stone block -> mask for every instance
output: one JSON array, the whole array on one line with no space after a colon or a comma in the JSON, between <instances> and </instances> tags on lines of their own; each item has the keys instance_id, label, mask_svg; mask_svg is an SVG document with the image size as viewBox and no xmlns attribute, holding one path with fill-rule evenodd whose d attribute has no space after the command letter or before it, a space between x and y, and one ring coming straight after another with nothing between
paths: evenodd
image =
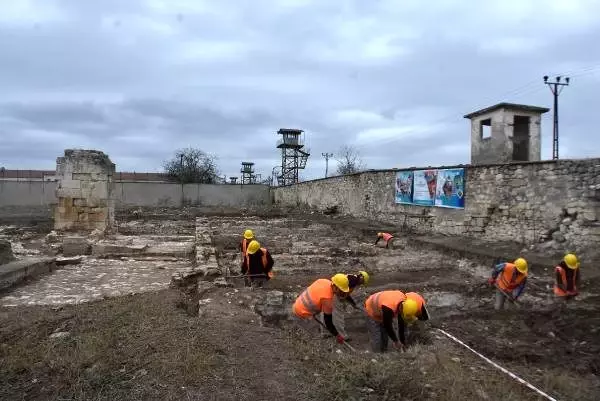
<instances>
[{"instance_id":1,"label":"stone block","mask_svg":"<svg viewBox=\"0 0 600 401\"><path fill-rule=\"evenodd\" d=\"M80 180L66 179L61 179L60 182L60 187L66 189L81 189L81 182Z\"/></svg>"},{"instance_id":2,"label":"stone block","mask_svg":"<svg viewBox=\"0 0 600 401\"><path fill-rule=\"evenodd\" d=\"M556 242L561 243L565 242L566 239L563 233L559 231L557 231L552 234L552 239Z\"/></svg>"},{"instance_id":3,"label":"stone block","mask_svg":"<svg viewBox=\"0 0 600 401\"><path fill-rule=\"evenodd\" d=\"M595 210L584 210L582 214L581 215L584 221L596 221L597 219L597 215Z\"/></svg>"},{"instance_id":4,"label":"stone block","mask_svg":"<svg viewBox=\"0 0 600 401\"><path fill-rule=\"evenodd\" d=\"M64 238L62 247L63 251L63 256L70 256L87 255L91 254L92 248L90 243L85 237L77 236L70 236Z\"/></svg>"},{"instance_id":5,"label":"stone block","mask_svg":"<svg viewBox=\"0 0 600 401\"><path fill-rule=\"evenodd\" d=\"M0 239L0 265L1 265L14 261L15 259L12 249L11 243L7 240L3 239Z\"/></svg>"},{"instance_id":6,"label":"stone block","mask_svg":"<svg viewBox=\"0 0 600 401\"><path fill-rule=\"evenodd\" d=\"M79 188L62 188L62 187L56 189L56 194L57 198L72 198L70 199L77 198L83 198L83 194L81 189Z\"/></svg>"},{"instance_id":7,"label":"stone block","mask_svg":"<svg viewBox=\"0 0 600 401\"><path fill-rule=\"evenodd\" d=\"M17 285L28 278L32 278L51 271L56 267L54 258L29 258L24 260L13 261L0 266L0 290L4 290Z\"/></svg>"},{"instance_id":8,"label":"stone block","mask_svg":"<svg viewBox=\"0 0 600 401\"><path fill-rule=\"evenodd\" d=\"M85 172L81 172L77 173L74 172L72 175L72 179L74 180L87 181L91 181L92 177L90 173Z\"/></svg>"}]
</instances>

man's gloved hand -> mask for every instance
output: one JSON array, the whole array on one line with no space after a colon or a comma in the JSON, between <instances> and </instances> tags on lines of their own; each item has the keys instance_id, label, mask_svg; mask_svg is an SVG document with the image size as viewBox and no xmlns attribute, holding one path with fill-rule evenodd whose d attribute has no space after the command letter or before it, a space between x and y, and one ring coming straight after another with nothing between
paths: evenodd
<instances>
[{"instance_id":1,"label":"man's gloved hand","mask_svg":"<svg viewBox=\"0 0 600 401\"><path fill-rule=\"evenodd\" d=\"M340 334L339 333L336 337L336 341L340 344L343 344L345 341L344 337Z\"/></svg>"},{"instance_id":2,"label":"man's gloved hand","mask_svg":"<svg viewBox=\"0 0 600 401\"><path fill-rule=\"evenodd\" d=\"M487 283L491 286L493 286L494 285L496 280L494 278L490 277L489 279L488 277Z\"/></svg>"}]
</instances>

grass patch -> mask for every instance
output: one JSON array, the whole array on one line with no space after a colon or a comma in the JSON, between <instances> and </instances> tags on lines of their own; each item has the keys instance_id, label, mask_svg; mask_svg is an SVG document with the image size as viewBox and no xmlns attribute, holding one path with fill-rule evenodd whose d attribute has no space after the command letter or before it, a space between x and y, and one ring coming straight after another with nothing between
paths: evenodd
<instances>
[{"instance_id":1,"label":"grass patch","mask_svg":"<svg viewBox=\"0 0 600 401\"><path fill-rule=\"evenodd\" d=\"M390 352L386 354L335 352L333 342L329 346L329 352L325 353L302 333L300 341L295 340L298 353L308 361L313 370L305 373L313 375L319 394L315 399L342 400L441 400L450 401L483 400L513 401L524 400L545 400L543 398L516 381L477 358L444 340L428 344L415 344L406 353ZM547 374L547 382L541 381L535 382L545 391L555 395L571 395L563 399L596 400L597 388L590 388L589 380L573 380L573 377L558 377L553 374ZM583 386L579 391L571 391L576 385ZM296 339L298 334L291 334Z\"/></svg>"},{"instance_id":2,"label":"grass patch","mask_svg":"<svg viewBox=\"0 0 600 401\"><path fill-rule=\"evenodd\" d=\"M49 308L24 308L3 313L2 326L0 330L0 399L19 399L21 393L25 399L56 399L81 400L128 399L176 399L182 386L193 386L212 368L215 361L214 356L206 352L207 342L198 329L198 321L176 310L169 292L164 292L159 302L150 295L123 298L71 307L66 311L53 311ZM68 332L69 336L61 338L49 338L54 331ZM23 313L23 318L11 315Z\"/></svg>"}]
</instances>

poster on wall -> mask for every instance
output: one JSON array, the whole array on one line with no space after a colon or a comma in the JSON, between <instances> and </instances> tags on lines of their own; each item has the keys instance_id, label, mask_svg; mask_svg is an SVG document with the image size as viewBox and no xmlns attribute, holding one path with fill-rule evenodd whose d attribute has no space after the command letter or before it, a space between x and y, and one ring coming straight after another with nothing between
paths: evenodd
<instances>
[{"instance_id":1,"label":"poster on wall","mask_svg":"<svg viewBox=\"0 0 600 401\"><path fill-rule=\"evenodd\" d=\"M437 183L435 193L435 206L451 208L464 208L464 192L465 188L464 183L464 169L460 168L455 169L445 169L437 170Z\"/></svg>"},{"instance_id":2,"label":"poster on wall","mask_svg":"<svg viewBox=\"0 0 600 401\"><path fill-rule=\"evenodd\" d=\"M412 204L413 182L413 171L401 171L396 173L395 194L395 202L398 204Z\"/></svg>"},{"instance_id":3,"label":"poster on wall","mask_svg":"<svg viewBox=\"0 0 600 401\"><path fill-rule=\"evenodd\" d=\"M425 206L433 206L435 202L437 175L437 170L431 169L426 170L414 170L413 187L413 204Z\"/></svg>"}]
</instances>

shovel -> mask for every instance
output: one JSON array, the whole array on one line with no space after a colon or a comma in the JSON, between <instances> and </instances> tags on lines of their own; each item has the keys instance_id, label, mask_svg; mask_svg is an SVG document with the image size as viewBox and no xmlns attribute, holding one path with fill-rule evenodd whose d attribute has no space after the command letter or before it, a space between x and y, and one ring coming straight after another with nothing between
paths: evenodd
<instances>
[{"instance_id":1,"label":"shovel","mask_svg":"<svg viewBox=\"0 0 600 401\"><path fill-rule=\"evenodd\" d=\"M505 297L514 305L519 309L521 308L521 304L520 304L509 295L503 292L502 292Z\"/></svg>"},{"instance_id":2,"label":"shovel","mask_svg":"<svg viewBox=\"0 0 600 401\"><path fill-rule=\"evenodd\" d=\"M326 326L319 320L317 319L315 315L313 315L313 319L318 323L325 329L328 330ZM356 349L349 344L348 344L345 340L343 344L351 350L351 351L356 352Z\"/></svg>"}]
</instances>

